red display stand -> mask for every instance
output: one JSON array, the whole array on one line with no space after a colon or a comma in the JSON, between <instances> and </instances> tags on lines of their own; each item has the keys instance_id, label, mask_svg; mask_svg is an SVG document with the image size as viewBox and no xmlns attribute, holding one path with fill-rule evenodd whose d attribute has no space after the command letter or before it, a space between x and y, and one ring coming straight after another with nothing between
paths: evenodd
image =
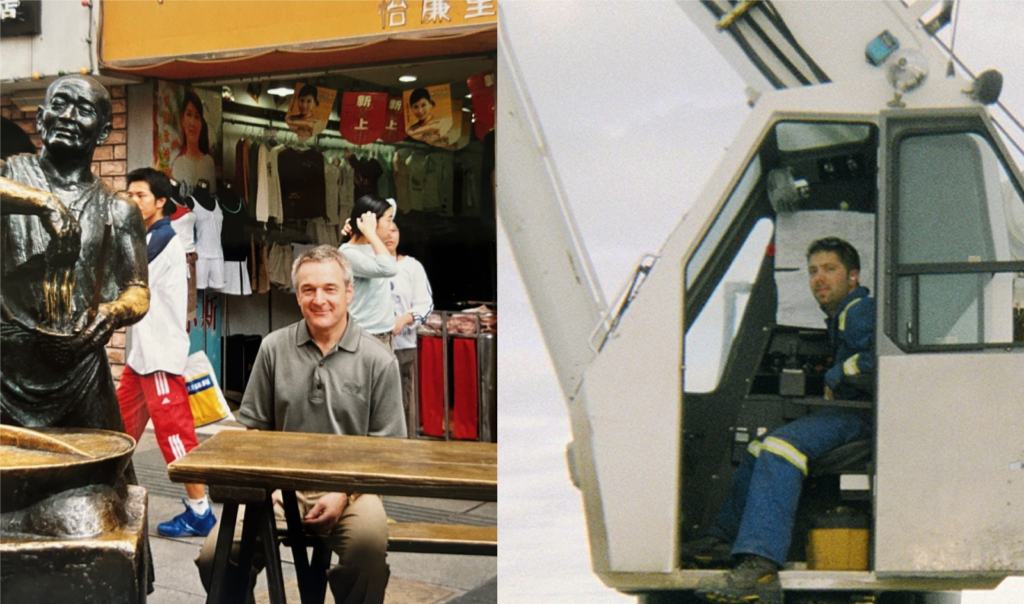
<instances>
[{"instance_id":1,"label":"red display stand","mask_svg":"<svg viewBox=\"0 0 1024 604\"><path fill-rule=\"evenodd\" d=\"M453 411L452 415L453 425L452 435L455 439L466 440L476 440L478 432L478 411L479 389L477 367L477 343L475 339L457 338L452 340L453 350Z\"/></svg>"},{"instance_id":2,"label":"red display stand","mask_svg":"<svg viewBox=\"0 0 1024 604\"><path fill-rule=\"evenodd\" d=\"M419 380L419 391L420 403L419 407L420 431L424 436L444 437L445 433L444 426L444 342L441 337L421 336L418 339ZM412 433L416 428L410 425L409 429Z\"/></svg>"},{"instance_id":3,"label":"red display stand","mask_svg":"<svg viewBox=\"0 0 1024 604\"><path fill-rule=\"evenodd\" d=\"M496 383L494 313L477 314L436 311L429 322L418 330L418 422L409 428L411 436L493 442L496 435Z\"/></svg>"}]
</instances>

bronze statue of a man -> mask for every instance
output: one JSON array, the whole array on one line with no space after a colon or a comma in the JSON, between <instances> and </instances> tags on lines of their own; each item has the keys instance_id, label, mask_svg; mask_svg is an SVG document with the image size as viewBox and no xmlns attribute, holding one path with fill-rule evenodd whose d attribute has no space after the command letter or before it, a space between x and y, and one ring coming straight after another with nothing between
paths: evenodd
<instances>
[{"instance_id":1,"label":"bronze statue of a man","mask_svg":"<svg viewBox=\"0 0 1024 604\"><path fill-rule=\"evenodd\" d=\"M125 195L112 193L90 171L94 149L108 137L113 123L110 95L96 80L74 75L59 78L50 85L36 118L43 145L40 155L15 155L0 163L3 215L0 219L0 312L0 422L27 427L84 427L124 431L104 346L115 329L137 322L148 310L147 266L144 225L139 209Z\"/></svg>"}]
</instances>

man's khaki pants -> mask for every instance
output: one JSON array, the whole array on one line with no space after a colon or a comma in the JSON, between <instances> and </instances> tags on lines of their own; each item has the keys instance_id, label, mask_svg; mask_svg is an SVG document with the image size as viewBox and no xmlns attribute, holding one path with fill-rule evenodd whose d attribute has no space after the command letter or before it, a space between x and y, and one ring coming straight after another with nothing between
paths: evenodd
<instances>
[{"instance_id":1,"label":"man's khaki pants","mask_svg":"<svg viewBox=\"0 0 1024 604\"><path fill-rule=\"evenodd\" d=\"M376 604L383 602L387 574L379 572L385 565L388 538L387 519L381 499L378 495L364 494L358 496L354 502L346 506L339 521L330 534L325 536L329 546L339 557L341 567L348 568L368 569L373 577L379 577L385 584L368 586L365 602ZM220 524L220 520L207 537L195 561L205 588L209 593L213 572L213 565ZM324 492L296 492L300 516L304 517ZM238 559L244 515L244 506L240 506L235 527L234 541L230 558L233 562ZM275 496L274 512L278 530L282 532L287 530L283 506L278 502L279 498ZM258 573L265 565L262 545L258 542L252 563Z\"/></svg>"}]
</instances>

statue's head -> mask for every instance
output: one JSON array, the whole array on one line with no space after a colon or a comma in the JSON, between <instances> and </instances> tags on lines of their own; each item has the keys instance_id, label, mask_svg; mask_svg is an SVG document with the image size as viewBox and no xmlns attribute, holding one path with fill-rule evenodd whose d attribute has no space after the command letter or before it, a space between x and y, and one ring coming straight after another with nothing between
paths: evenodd
<instances>
[{"instance_id":1,"label":"statue's head","mask_svg":"<svg viewBox=\"0 0 1024 604\"><path fill-rule=\"evenodd\" d=\"M89 76L69 75L58 78L48 87L44 103L39 109L37 115L37 127L41 135L44 151L59 156L78 157L86 156L91 159L94 148L106 140L112 128L112 106L109 94L103 86Z\"/></svg>"}]
</instances>

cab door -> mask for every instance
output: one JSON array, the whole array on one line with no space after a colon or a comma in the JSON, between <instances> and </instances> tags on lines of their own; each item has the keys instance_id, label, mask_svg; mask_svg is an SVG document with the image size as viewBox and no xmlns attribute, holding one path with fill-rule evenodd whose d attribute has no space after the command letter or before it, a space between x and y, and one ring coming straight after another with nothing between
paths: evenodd
<instances>
[{"instance_id":1,"label":"cab door","mask_svg":"<svg viewBox=\"0 0 1024 604\"><path fill-rule=\"evenodd\" d=\"M1020 172L1013 164L982 108L956 110L895 110L882 115L879 210L885 221L879 241L877 451L875 570L880 574L923 575L982 574L1024 570L1024 390L1024 188Z\"/></svg>"}]
</instances>

